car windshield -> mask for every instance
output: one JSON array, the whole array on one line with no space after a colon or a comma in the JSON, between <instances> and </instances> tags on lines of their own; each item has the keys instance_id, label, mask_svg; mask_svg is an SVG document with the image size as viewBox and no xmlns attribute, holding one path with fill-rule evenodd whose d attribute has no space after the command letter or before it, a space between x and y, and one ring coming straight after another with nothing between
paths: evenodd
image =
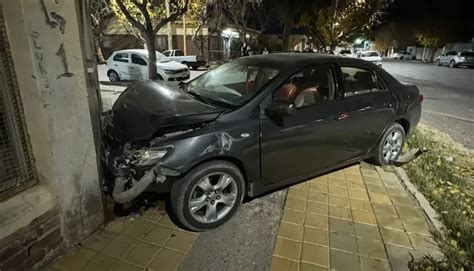
<instances>
[{"instance_id":1,"label":"car windshield","mask_svg":"<svg viewBox=\"0 0 474 271\"><path fill-rule=\"evenodd\" d=\"M156 51L155 50L156 56L157 63L158 62L162 63L166 62L169 62L170 60L170 59L160 52ZM148 52L145 52L144 55L144 57L145 55L147 60L149 59L148 54Z\"/></svg>"},{"instance_id":2,"label":"car windshield","mask_svg":"<svg viewBox=\"0 0 474 271\"><path fill-rule=\"evenodd\" d=\"M242 61L235 61L230 63L224 64L206 73L190 82L186 86L186 91L192 95L209 103L215 103L231 108L243 105L254 96L277 75L279 71L275 69L259 65L242 63Z\"/></svg>"}]
</instances>

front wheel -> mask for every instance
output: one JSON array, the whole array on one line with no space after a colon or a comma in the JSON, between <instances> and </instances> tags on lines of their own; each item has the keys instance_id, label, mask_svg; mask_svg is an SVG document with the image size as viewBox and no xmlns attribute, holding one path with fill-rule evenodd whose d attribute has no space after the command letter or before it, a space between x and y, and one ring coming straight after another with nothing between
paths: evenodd
<instances>
[{"instance_id":1,"label":"front wheel","mask_svg":"<svg viewBox=\"0 0 474 271\"><path fill-rule=\"evenodd\" d=\"M438 58L435 62L436 67L437 66L440 66L441 64L439 59Z\"/></svg>"},{"instance_id":2,"label":"front wheel","mask_svg":"<svg viewBox=\"0 0 474 271\"><path fill-rule=\"evenodd\" d=\"M179 221L185 228L195 231L203 231L214 228L221 225L231 218L243 200L245 184L243 176L239 169L232 163L225 161L211 161L203 164L193 169L173 185L171 193L171 206L174 214Z\"/></svg>"},{"instance_id":3,"label":"front wheel","mask_svg":"<svg viewBox=\"0 0 474 271\"><path fill-rule=\"evenodd\" d=\"M456 66L455 62L453 59L451 62L450 60L449 67L451 68L455 68Z\"/></svg>"},{"instance_id":4,"label":"front wheel","mask_svg":"<svg viewBox=\"0 0 474 271\"><path fill-rule=\"evenodd\" d=\"M378 165L389 165L393 161L397 160L402 150L403 145L405 141L405 131L403 127L398 123L392 123L383 135L379 143L376 148L376 153L373 158L374 162Z\"/></svg>"}]
</instances>

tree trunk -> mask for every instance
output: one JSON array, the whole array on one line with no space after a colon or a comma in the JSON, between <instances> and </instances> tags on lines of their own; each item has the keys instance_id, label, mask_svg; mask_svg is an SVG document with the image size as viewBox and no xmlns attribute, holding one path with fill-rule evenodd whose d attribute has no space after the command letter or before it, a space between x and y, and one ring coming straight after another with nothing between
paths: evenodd
<instances>
[{"instance_id":1,"label":"tree trunk","mask_svg":"<svg viewBox=\"0 0 474 271\"><path fill-rule=\"evenodd\" d=\"M146 45L148 52L148 59L149 63L148 68L148 77L150 80L154 80L158 79L156 61L156 54L155 43L154 34L152 33L144 33L143 37L144 35Z\"/></svg>"},{"instance_id":2,"label":"tree trunk","mask_svg":"<svg viewBox=\"0 0 474 271\"><path fill-rule=\"evenodd\" d=\"M282 50L285 51L289 51L289 39L291 34L292 22L288 21L290 20L285 20L282 37Z\"/></svg>"}]
</instances>

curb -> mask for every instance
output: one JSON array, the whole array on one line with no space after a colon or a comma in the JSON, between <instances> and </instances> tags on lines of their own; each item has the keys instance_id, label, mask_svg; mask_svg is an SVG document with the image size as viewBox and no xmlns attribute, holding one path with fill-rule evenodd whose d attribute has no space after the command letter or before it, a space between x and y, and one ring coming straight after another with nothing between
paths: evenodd
<instances>
[{"instance_id":1,"label":"curb","mask_svg":"<svg viewBox=\"0 0 474 271\"><path fill-rule=\"evenodd\" d=\"M397 176L401 181L403 185L415 198L423 210L426 215L428 219L434 227L438 232L442 233L445 227L443 223L438 219L439 215L433 208L425 197L416 187L410 180L408 176L405 171L399 167L391 166ZM381 170L377 168L377 171Z\"/></svg>"}]
</instances>

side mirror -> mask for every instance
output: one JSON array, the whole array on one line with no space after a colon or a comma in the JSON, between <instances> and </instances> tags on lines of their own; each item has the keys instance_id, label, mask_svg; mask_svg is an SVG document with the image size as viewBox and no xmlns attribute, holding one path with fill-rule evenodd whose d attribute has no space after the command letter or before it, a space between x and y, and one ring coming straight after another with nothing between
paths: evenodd
<instances>
[{"instance_id":1,"label":"side mirror","mask_svg":"<svg viewBox=\"0 0 474 271\"><path fill-rule=\"evenodd\" d=\"M269 104L265 110L266 114L270 117L272 117L291 116L295 114L296 110L296 106L292 103L281 101L274 101L270 104Z\"/></svg>"}]
</instances>

